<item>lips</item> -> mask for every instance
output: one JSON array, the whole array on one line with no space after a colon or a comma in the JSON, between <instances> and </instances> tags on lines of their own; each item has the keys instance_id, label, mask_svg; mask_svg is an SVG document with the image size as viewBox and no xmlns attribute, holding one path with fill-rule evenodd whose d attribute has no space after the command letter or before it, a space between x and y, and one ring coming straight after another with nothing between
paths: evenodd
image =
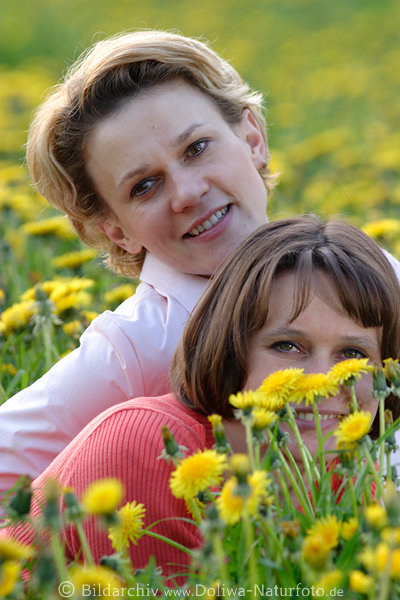
<instances>
[{"instance_id":1,"label":"lips","mask_svg":"<svg viewBox=\"0 0 400 600\"><path fill-rule=\"evenodd\" d=\"M191 229L184 237L196 237L205 231L209 230L216 225L222 220L229 210L229 206L225 206L224 208L217 210L213 213L206 219L202 222Z\"/></svg>"}]
</instances>

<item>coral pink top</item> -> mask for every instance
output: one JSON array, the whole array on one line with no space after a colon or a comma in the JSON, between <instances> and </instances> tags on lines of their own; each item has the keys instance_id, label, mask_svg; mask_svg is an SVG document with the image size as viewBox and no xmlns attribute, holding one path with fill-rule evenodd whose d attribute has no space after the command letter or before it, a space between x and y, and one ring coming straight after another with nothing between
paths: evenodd
<instances>
[{"instance_id":1,"label":"coral pink top","mask_svg":"<svg viewBox=\"0 0 400 600\"><path fill-rule=\"evenodd\" d=\"M107 477L115 477L121 480L126 491L123 503L135 500L146 505L145 526L161 519L171 519L157 525L153 530L178 542L188 548L198 547L202 541L198 529L189 523L179 520L180 517L190 518L184 502L173 497L169 488L169 478L174 468L171 462L159 458L164 447L161 432L161 426L167 426L181 446L186 447L185 454L191 454L199 449L211 448L214 442L211 426L206 417L182 405L171 393L157 398L143 398L127 401L108 409L89 423L39 477L34 482L35 496L40 498L40 489L47 477L57 478L63 486L71 486L79 498L90 482ZM144 535L135 547L131 545L131 558L135 569L144 567L152 554L164 573L175 573L190 564L190 556L160 540ZM96 562L104 555L114 553L107 534L93 517L85 523L85 531ZM81 548L75 527L69 525L64 532L67 557L73 560ZM25 525L8 531L22 542L32 543L33 531ZM35 499L31 512L34 517L40 514L40 509Z\"/></svg>"}]
</instances>

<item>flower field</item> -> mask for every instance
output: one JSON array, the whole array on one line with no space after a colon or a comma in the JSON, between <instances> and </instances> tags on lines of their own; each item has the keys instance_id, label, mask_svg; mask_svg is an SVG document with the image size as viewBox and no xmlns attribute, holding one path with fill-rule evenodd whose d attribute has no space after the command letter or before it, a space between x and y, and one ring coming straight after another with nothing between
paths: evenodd
<instances>
[{"instance_id":1,"label":"flower field","mask_svg":"<svg viewBox=\"0 0 400 600\"><path fill-rule=\"evenodd\" d=\"M234 64L249 82L265 94L273 170L280 173L280 182L270 201L270 218L311 211L324 215L344 216L364 228L396 255L400 256L400 114L398 107L400 88L400 46L397 33L400 9L396 1L349 3L343 0L332 6L311 0L256 3L246 3L246 12L237 0L228 4L206 0L201 6L179 11L180 2L170 2L163 8L153 1L137 10L131 26L177 28L190 35L202 35L216 42L212 45ZM39 377L59 356L76 346L80 333L96 313L115 306L134 290L135 283L118 278L104 269L98 256L84 248L70 229L67 222L33 192L23 160L26 133L33 110L49 87L53 85L82 44L90 42L96 32L114 33L126 27L127 2L115 2L110 16L107 3L99 1L95 17L85 9L79 27L71 17L71 7L38 0L33 15L28 2L23 2L29 19L29 36L16 38L1 50L5 62L0 67L0 226L2 267L0 277L0 355L2 364L0 402ZM42 29L49 26L48 19L60 27L60 42L48 56ZM0 29L2 45L11 31L5 27L20 27L15 10L8 4ZM52 295L46 307L42 302L40 320L33 287L43 282ZM51 344L42 342L50 331Z\"/></svg>"},{"instance_id":2,"label":"flower field","mask_svg":"<svg viewBox=\"0 0 400 600\"><path fill-rule=\"evenodd\" d=\"M33 190L24 160L26 133L35 107L77 55L91 41L127 28L152 28L177 29L188 35L203 36L244 75L251 85L264 93L273 171L279 173L279 183L270 200L270 219L305 212L346 218L362 228L400 259L400 43L399 39L400 5L396 0L257 0L204 0L197 4L179 0L136 2L124 0L90 2L37 0L22 0L2 6L0 38L0 404L41 376L61 357L78 345L81 333L98 313L115 307L134 292L137 283L106 271L97 252L82 245L66 219ZM357 489L357 501L350 495L345 509L326 522L328 512L317 489L313 501L321 501L321 520L311 525L309 499L299 489L305 517L300 523L272 510L278 492L272 485L271 496L261 498L262 478L254 462L246 476L255 476L244 484L249 494L238 506L238 514L252 517L235 530L236 516L223 500L232 496L237 481L220 496L217 504L225 526L208 514L208 525L219 537L223 527L232 527L230 546L208 549L221 558L215 571L205 571L193 585L214 581L208 597L219 597L215 588L228 589L235 577L225 570L221 556L240 543L240 559L247 562L247 573L236 564L243 586L260 582L259 559L278 586L285 572L294 586L300 580L310 586L318 583L327 592L341 586L347 590L345 598L398 599L400 574L400 516L393 508L394 491L382 492L386 508L384 513L373 503L366 503L371 510L360 513L363 485L370 481L371 471L365 471ZM0 598L23 598L18 563L32 559L31 549L3 547L0 539ZM258 516L260 505L268 518L257 532L257 543L281 552L278 570L262 553L251 555L243 530ZM133 584L132 576L94 570L88 560L88 573L78 570L70 576L77 586L91 580L120 588L123 581ZM151 568L142 575L142 586L162 587L162 580ZM40 595L34 590L30 598L57 598L54 582L61 578L56 568L51 585ZM140 506L127 506L125 514L140 532ZM261 430L272 432L275 416L260 414ZM344 570L345 562L362 542L367 551ZM71 494L71 511L79 520L88 508L80 509ZM361 463L366 440L364 430L356 449ZM117 550L124 552L120 530L113 531ZM179 493L186 490L177 473L174 490ZM328 549L322 566L312 561L322 558L321 545ZM274 517L282 520L278 534L274 529ZM49 502L62 491L49 491ZM240 471L241 466L233 462L232 473ZM291 571L288 567L292 559L298 561ZM355 512L362 520L354 525ZM207 563L207 555L195 559ZM331 535L331 546L324 542Z\"/></svg>"}]
</instances>

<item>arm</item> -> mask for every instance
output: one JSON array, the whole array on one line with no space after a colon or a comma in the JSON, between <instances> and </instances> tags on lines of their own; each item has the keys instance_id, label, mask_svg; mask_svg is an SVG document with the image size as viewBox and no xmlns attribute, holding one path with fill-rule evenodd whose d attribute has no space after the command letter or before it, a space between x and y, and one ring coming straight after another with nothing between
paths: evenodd
<instances>
[{"instance_id":1,"label":"arm","mask_svg":"<svg viewBox=\"0 0 400 600\"><path fill-rule=\"evenodd\" d=\"M0 408L0 492L10 489L21 473L36 477L87 423L105 409L132 397L162 394L169 390L168 371L169 363L188 314L180 307L174 306L173 299L166 299L149 286L143 284L132 299L132 306L122 314L106 313L97 318L82 336L80 347L62 359L42 378L4 403Z\"/></svg>"}]
</instances>

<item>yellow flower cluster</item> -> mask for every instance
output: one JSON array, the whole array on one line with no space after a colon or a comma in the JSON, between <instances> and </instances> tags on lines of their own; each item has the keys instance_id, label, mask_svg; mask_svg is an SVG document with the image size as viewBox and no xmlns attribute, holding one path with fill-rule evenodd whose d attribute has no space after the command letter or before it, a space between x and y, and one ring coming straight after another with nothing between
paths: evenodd
<instances>
[{"instance_id":1,"label":"yellow flower cluster","mask_svg":"<svg viewBox=\"0 0 400 600\"><path fill-rule=\"evenodd\" d=\"M137 542L141 536L142 532L145 513L146 511L144 505L135 501L127 503L116 512L119 523L109 528L109 534L108 536L114 549L118 552L122 552L129 547L130 542L137 544Z\"/></svg>"},{"instance_id":2,"label":"yellow flower cluster","mask_svg":"<svg viewBox=\"0 0 400 600\"><path fill-rule=\"evenodd\" d=\"M170 488L173 495L178 498L182 498L186 500L191 500L199 493L204 491L209 488L217 486L221 483L222 476L228 465L225 454L220 454L213 450L204 450L189 456L181 461L176 469L172 474L170 480Z\"/></svg>"},{"instance_id":3,"label":"yellow flower cluster","mask_svg":"<svg viewBox=\"0 0 400 600\"><path fill-rule=\"evenodd\" d=\"M92 260L98 256L97 250L91 248L87 248L79 251L71 252L55 257L52 261L52 265L56 268L62 269L67 268L74 269L79 267L83 264L87 262Z\"/></svg>"},{"instance_id":4,"label":"yellow flower cluster","mask_svg":"<svg viewBox=\"0 0 400 600\"><path fill-rule=\"evenodd\" d=\"M24 223L21 227L22 232L28 235L35 236L41 236L54 235L67 240L75 237L76 235L72 228L67 218L63 216L57 216L37 221Z\"/></svg>"},{"instance_id":5,"label":"yellow flower cluster","mask_svg":"<svg viewBox=\"0 0 400 600\"><path fill-rule=\"evenodd\" d=\"M108 515L116 511L123 497L124 491L122 484L118 479L112 478L106 478L108 479L98 480L90 484L85 491L82 497L82 505L89 514L98 515Z\"/></svg>"},{"instance_id":6,"label":"yellow flower cluster","mask_svg":"<svg viewBox=\"0 0 400 600\"><path fill-rule=\"evenodd\" d=\"M268 502L269 495L267 487L270 481L266 471L256 470L246 476L246 490L243 489L244 485L240 484L236 476L232 476L224 485L216 501L217 506L220 516L225 523L229 525L233 525L239 521L244 515L256 516L261 506Z\"/></svg>"},{"instance_id":7,"label":"yellow flower cluster","mask_svg":"<svg viewBox=\"0 0 400 600\"><path fill-rule=\"evenodd\" d=\"M341 421L334 433L337 438L337 448L343 450L353 450L356 446L370 430L372 422L372 416L370 412L366 411L357 411L357 412L350 414Z\"/></svg>"}]
</instances>

